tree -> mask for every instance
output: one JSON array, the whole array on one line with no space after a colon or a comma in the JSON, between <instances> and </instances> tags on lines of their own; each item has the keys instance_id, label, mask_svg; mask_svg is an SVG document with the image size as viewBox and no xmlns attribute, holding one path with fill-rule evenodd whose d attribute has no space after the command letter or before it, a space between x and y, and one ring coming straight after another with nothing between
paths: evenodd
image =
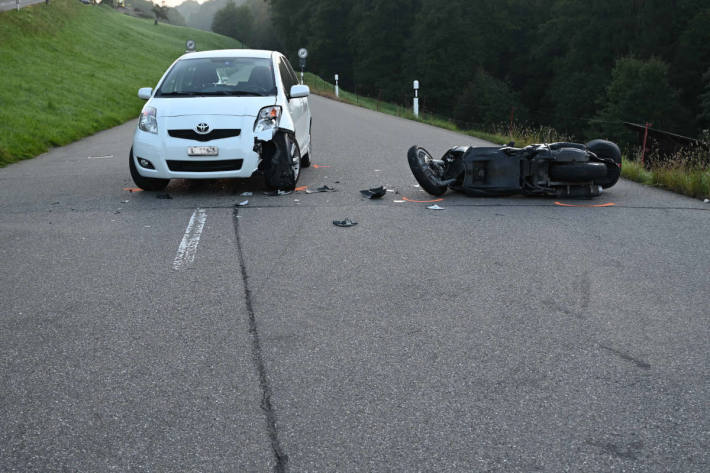
<instances>
[{"instance_id":1,"label":"tree","mask_svg":"<svg viewBox=\"0 0 710 473\"><path fill-rule=\"evenodd\" d=\"M520 104L518 96L506 83L493 77L483 69L479 69L475 74L472 80L465 89L453 111L454 118L459 126L470 129L477 127L488 127L508 122L512 111L514 108L516 120L524 119L527 114L525 107Z\"/></svg>"},{"instance_id":2,"label":"tree","mask_svg":"<svg viewBox=\"0 0 710 473\"><path fill-rule=\"evenodd\" d=\"M248 6L244 5L237 7L234 2L230 0L225 7L216 12L212 24L212 31L234 38L245 44L249 43L251 39L253 19L251 12Z\"/></svg>"},{"instance_id":3,"label":"tree","mask_svg":"<svg viewBox=\"0 0 710 473\"><path fill-rule=\"evenodd\" d=\"M668 64L656 58L645 61L629 57L617 60L611 75L611 81L601 102L603 106L601 112L590 122L591 126L600 132L602 137L614 140L626 146L635 143L635 134L624 129L623 122L644 123L653 123L654 127L672 131L676 130L678 118L683 112L678 101L678 91L671 87L668 77Z\"/></svg>"},{"instance_id":4,"label":"tree","mask_svg":"<svg viewBox=\"0 0 710 473\"><path fill-rule=\"evenodd\" d=\"M163 20L167 22L168 20L168 7L166 6L161 6L157 4L153 4L152 10L155 16L155 24L158 24L158 21L162 19Z\"/></svg>"},{"instance_id":5,"label":"tree","mask_svg":"<svg viewBox=\"0 0 710 473\"><path fill-rule=\"evenodd\" d=\"M705 91L700 97L700 108L699 123L702 130L707 130L710 126L710 69L703 76L705 83Z\"/></svg>"}]
</instances>

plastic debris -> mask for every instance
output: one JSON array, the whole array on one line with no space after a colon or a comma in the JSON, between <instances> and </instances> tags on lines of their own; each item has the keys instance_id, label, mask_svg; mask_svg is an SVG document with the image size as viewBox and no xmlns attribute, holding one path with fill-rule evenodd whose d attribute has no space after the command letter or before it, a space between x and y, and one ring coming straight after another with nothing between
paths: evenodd
<instances>
[{"instance_id":1,"label":"plastic debris","mask_svg":"<svg viewBox=\"0 0 710 473\"><path fill-rule=\"evenodd\" d=\"M706 199L708 198L704 199L704 203L710 203L710 199Z\"/></svg>"},{"instance_id":2,"label":"plastic debris","mask_svg":"<svg viewBox=\"0 0 710 473\"><path fill-rule=\"evenodd\" d=\"M237 204L238 206L243 207L248 205L249 201L248 200L244 200L246 201L243 201Z\"/></svg>"},{"instance_id":3,"label":"plastic debris","mask_svg":"<svg viewBox=\"0 0 710 473\"><path fill-rule=\"evenodd\" d=\"M158 194L157 193L156 198L160 199L164 199L169 200L173 198L168 194L167 193L165 194Z\"/></svg>"},{"instance_id":4,"label":"plastic debris","mask_svg":"<svg viewBox=\"0 0 710 473\"><path fill-rule=\"evenodd\" d=\"M336 190L332 187L327 186L329 185L325 185L316 189L317 192L332 192Z\"/></svg>"},{"instance_id":5,"label":"plastic debris","mask_svg":"<svg viewBox=\"0 0 710 473\"><path fill-rule=\"evenodd\" d=\"M274 190L276 191L264 192L264 195L269 196L282 196L291 194L293 191L278 190Z\"/></svg>"},{"instance_id":6,"label":"plastic debris","mask_svg":"<svg viewBox=\"0 0 710 473\"><path fill-rule=\"evenodd\" d=\"M368 190L362 190L360 191L362 195L370 199L379 199L385 195L387 190L383 187L381 186L376 188L372 188Z\"/></svg>"},{"instance_id":7,"label":"plastic debris","mask_svg":"<svg viewBox=\"0 0 710 473\"><path fill-rule=\"evenodd\" d=\"M298 202L297 203L301 201L298 199L294 199L294 202Z\"/></svg>"},{"instance_id":8,"label":"plastic debris","mask_svg":"<svg viewBox=\"0 0 710 473\"><path fill-rule=\"evenodd\" d=\"M396 191L393 189L386 189L387 193L388 192L394 193Z\"/></svg>"},{"instance_id":9,"label":"plastic debris","mask_svg":"<svg viewBox=\"0 0 710 473\"><path fill-rule=\"evenodd\" d=\"M358 223L353 221L349 218L345 218L345 219L341 221L337 220L334 220L333 223L335 226L342 227L351 227L357 225Z\"/></svg>"},{"instance_id":10,"label":"plastic debris","mask_svg":"<svg viewBox=\"0 0 710 473\"><path fill-rule=\"evenodd\" d=\"M253 196L253 193L251 192L244 192L239 195L241 196Z\"/></svg>"},{"instance_id":11,"label":"plastic debris","mask_svg":"<svg viewBox=\"0 0 710 473\"><path fill-rule=\"evenodd\" d=\"M397 203L403 203L407 201L403 200L395 200L392 202Z\"/></svg>"},{"instance_id":12,"label":"plastic debris","mask_svg":"<svg viewBox=\"0 0 710 473\"><path fill-rule=\"evenodd\" d=\"M434 210L444 210L444 207L442 207L436 204L432 204L434 205L427 206L427 209Z\"/></svg>"}]
</instances>

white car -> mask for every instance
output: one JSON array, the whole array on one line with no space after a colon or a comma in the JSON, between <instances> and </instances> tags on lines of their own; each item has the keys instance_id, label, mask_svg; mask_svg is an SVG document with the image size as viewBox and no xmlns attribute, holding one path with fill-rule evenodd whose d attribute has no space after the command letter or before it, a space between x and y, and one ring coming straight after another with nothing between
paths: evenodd
<instances>
[{"instance_id":1,"label":"white car","mask_svg":"<svg viewBox=\"0 0 710 473\"><path fill-rule=\"evenodd\" d=\"M302 167L309 166L311 143L311 114L308 101L309 88L299 83L295 72L285 56L275 51L245 50L216 50L185 54L175 61L162 77L155 88L141 88L137 96L148 101L142 109L130 154L130 173L136 185L145 190L160 190L165 188L171 179L248 178L257 173L263 173L266 184L269 188L288 190L294 188Z\"/></svg>"}]
</instances>

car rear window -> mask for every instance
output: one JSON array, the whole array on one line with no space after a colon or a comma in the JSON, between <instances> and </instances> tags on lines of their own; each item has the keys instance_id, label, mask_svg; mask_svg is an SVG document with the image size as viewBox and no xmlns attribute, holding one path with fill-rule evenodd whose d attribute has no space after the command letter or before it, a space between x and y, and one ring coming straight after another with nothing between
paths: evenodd
<instances>
[{"instance_id":1,"label":"car rear window","mask_svg":"<svg viewBox=\"0 0 710 473\"><path fill-rule=\"evenodd\" d=\"M156 94L157 97L203 96L273 96L277 94L271 58L196 58L180 60L172 67Z\"/></svg>"}]
</instances>

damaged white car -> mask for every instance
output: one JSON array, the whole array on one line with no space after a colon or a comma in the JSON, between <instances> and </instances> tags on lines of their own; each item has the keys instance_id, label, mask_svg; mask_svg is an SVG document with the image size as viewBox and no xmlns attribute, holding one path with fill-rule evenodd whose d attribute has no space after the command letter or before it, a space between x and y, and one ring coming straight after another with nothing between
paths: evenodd
<instances>
[{"instance_id":1,"label":"damaged white car","mask_svg":"<svg viewBox=\"0 0 710 473\"><path fill-rule=\"evenodd\" d=\"M248 178L258 173L263 174L267 186L273 189L289 190L294 188L302 168L310 166L311 114L308 101L309 87L299 83L295 72L285 56L277 52L252 50L218 50L185 54L175 61L154 88L141 88L137 96L148 101L141 112L129 159L130 173L137 186L145 190L163 190L171 179Z\"/></svg>"}]
</instances>

